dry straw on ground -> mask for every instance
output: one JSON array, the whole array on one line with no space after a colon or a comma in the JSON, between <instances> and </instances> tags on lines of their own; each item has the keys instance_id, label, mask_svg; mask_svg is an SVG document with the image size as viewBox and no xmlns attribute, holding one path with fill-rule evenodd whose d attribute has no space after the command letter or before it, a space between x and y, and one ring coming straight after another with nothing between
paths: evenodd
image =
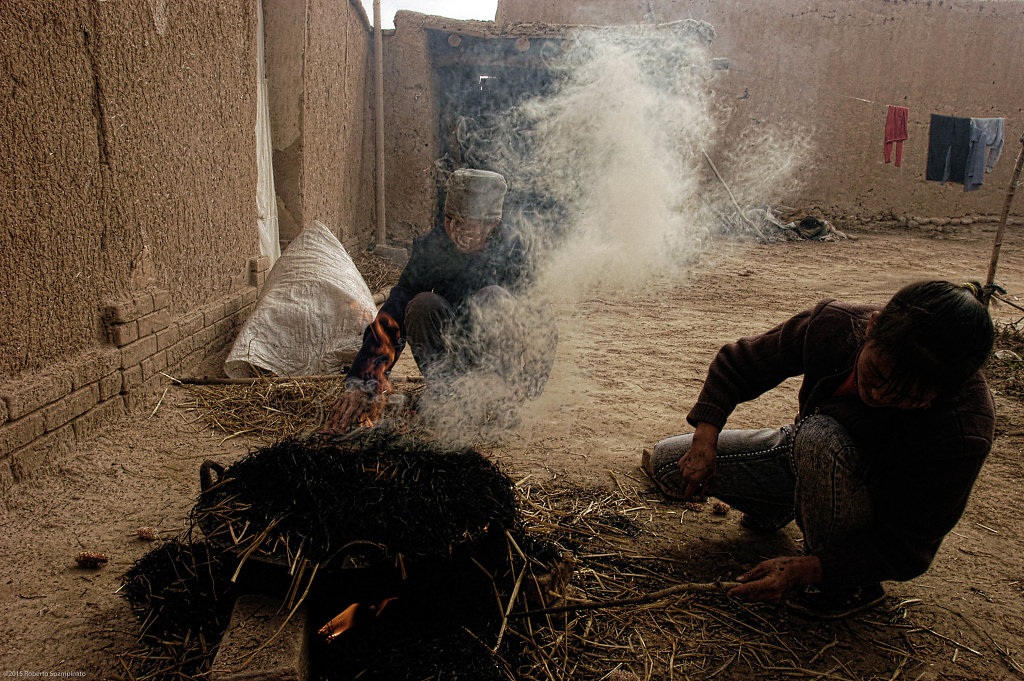
<instances>
[{"instance_id":1,"label":"dry straw on ground","mask_svg":"<svg viewBox=\"0 0 1024 681\"><path fill-rule=\"evenodd\" d=\"M545 619L510 620L510 635L521 641L526 653L515 678L526 680L603 679L612 669L632 670L641 680L732 678L839 679L843 680L916 678L935 655L984 654L915 624L909 602L889 602L886 606L842 622L812 624L787 614L777 605L751 605L718 593L685 593L651 603L549 616ZM528 533L572 547L577 561L571 585L559 595L565 603L639 596L693 579L687 574L692 565L669 548L652 521L659 498L634 486L621 486L616 490L530 485L525 480L518 485ZM524 596L515 609L526 610L531 605Z\"/></svg>"},{"instance_id":2,"label":"dry straw on ground","mask_svg":"<svg viewBox=\"0 0 1024 681\"><path fill-rule=\"evenodd\" d=\"M990 357L984 369L985 375L993 391L1018 399L1024 399L1024 333L1014 325L996 325L995 351L994 356Z\"/></svg>"},{"instance_id":3,"label":"dry straw on ground","mask_svg":"<svg viewBox=\"0 0 1024 681\"><path fill-rule=\"evenodd\" d=\"M662 499L641 484L619 484L611 490L535 483L529 475L516 485L528 538L563 547L573 556L569 568L558 578L550 560L543 563L509 537L511 569L517 577L513 590L502 592L507 606L498 641L490 643L510 679L545 681L569 679L603 679L614 670L634 672L641 680L757 678L846 680L919 678L930 659L996 655L1014 669L1013 657L977 632L946 636L915 622L914 609L933 607L915 599L899 602L891 598L885 606L838 623L806 623L775 605L751 605L718 593L682 593L655 602L529 617L515 615L541 607L636 597L695 580L693 560L674 549L658 507ZM258 381L245 386L192 386L185 410L233 435L249 432L273 440L318 429L325 409L342 384ZM716 574L704 582L730 577Z\"/></svg>"},{"instance_id":4,"label":"dry straw on ground","mask_svg":"<svg viewBox=\"0 0 1024 681\"><path fill-rule=\"evenodd\" d=\"M321 380L315 381L294 380L281 382L257 379L250 384L232 385L200 385L188 386L188 397L179 405L185 413L196 414L190 421L203 420L226 433L228 438L246 435L272 440L318 430L325 423L331 404L344 389L344 376L339 376L336 381Z\"/></svg>"},{"instance_id":5,"label":"dry straw on ground","mask_svg":"<svg viewBox=\"0 0 1024 681\"><path fill-rule=\"evenodd\" d=\"M190 423L203 422L225 433L226 439L247 434L266 442L313 434L321 430L330 414L332 404L345 389L343 375L334 379L274 379L258 378L249 383L229 385L187 385L187 396L179 402L179 407ZM395 380L396 391L404 393L407 397L397 408L386 411L384 416L402 416L415 402L415 397L423 388L423 384Z\"/></svg>"},{"instance_id":6,"label":"dry straw on ground","mask_svg":"<svg viewBox=\"0 0 1024 681\"><path fill-rule=\"evenodd\" d=\"M981 656L995 652L1011 662L996 646L969 645L915 623L911 601L895 603L840 623L810 623L788 616L775 605L749 605L720 594L681 594L646 604L526 618L507 617L496 641L489 642L509 681L563 681L569 679L603 680L613 671L631 672L644 681L658 679L767 678L843 680L919 678L928 661L940 656ZM504 593L510 615L546 605L639 596L687 579L687 562L666 548L651 521L658 498L632 485L613 490L532 484L525 478L516 487L529 539L555 542L573 553L571 581L549 580L544 566L509 536L509 551L517 587ZM130 678L202 678L216 648L211 645L210 616L205 616L194 631L160 627L158 637L123 657ZM144 601L174 593L179 601L195 591L210 600L210 586L181 586L182 575L204 576L209 570L196 568L193 553L187 554L183 570L172 570L173 588L155 589L137 573L134 582ZM223 585L232 568L223 565L218 582Z\"/></svg>"},{"instance_id":7,"label":"dry straw on ground","mask_svg":"<svg viewBox=\"0 0 1024 681\"><path fill-rule=\"evenodd\" d=\"M371 253L361 253L353 258L355 265L362 275L369 289L373 293L381 292L386 288L397 283L401 270L393 264L386 260Z\"/></svg>"}]
</instances>

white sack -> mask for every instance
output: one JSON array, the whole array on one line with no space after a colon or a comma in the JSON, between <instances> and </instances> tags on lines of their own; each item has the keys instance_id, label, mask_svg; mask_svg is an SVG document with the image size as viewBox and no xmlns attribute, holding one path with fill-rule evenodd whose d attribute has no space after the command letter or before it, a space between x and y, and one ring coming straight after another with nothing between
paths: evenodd
<instances>
[{"instance_id":1,"label":"white sack","mask_svg":"<svg viewBox=\"0 0 1024 681\"><path fill-rule=\"evenodd\" d=\"M291 242L270 272L252 315L244 324L225 361L224 372L231 377L252 377L251 365L280 376L339 374L360 348L364 329L375 317L376 309L368 287L342 245L326 226L317 221L305 229Z\"/></svg>"}]
</instances>

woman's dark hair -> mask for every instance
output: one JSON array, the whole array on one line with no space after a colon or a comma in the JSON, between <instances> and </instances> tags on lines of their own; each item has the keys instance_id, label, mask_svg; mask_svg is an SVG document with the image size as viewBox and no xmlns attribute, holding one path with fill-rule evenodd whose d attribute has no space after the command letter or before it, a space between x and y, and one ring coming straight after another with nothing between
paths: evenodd
<instances>
[{"instance_id":1,"label":"woman's dark hair","mask_svg":"<svg viewBox=\"0 0 1024 681\"><path fill-rule=\"evenodd\" d=\"M897 292L876 318L867 338L890 360L893 370L888 382L890 388L905 391L936 390L940 395L956 392L984 363L993 348L994 332L983 287L975 282L959 285L944 281L925 281L908 285Z\"/></svg>"}]
</instances>

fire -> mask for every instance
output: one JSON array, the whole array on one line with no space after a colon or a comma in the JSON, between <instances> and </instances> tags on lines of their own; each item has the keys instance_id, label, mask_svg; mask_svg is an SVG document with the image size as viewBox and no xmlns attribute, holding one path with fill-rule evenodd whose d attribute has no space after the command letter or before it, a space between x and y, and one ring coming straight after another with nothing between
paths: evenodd
<instances>
[{"instance_id":1,"label":"fire","mask_svg":"<svg viewBox=\"0 0 1024 681\"><path fill-rule=\"evenodd\" d=\"M387 377L387 372L394 364L397 358L397 351L395 345L400 336L400 328L398 322L387 313L382 310L367 328L371 339L370 344L374 354L374 358L362 371L360 377L364 380L376 380L380 388L379 394L390 392L391 387Z\"/></svg>"},{"instance_id":2,"label":"fire","mask_svg":"<svg viewBox=\"0 0 1024 681\"><path fill-rule=\"evenodd\" d=\"M376 420L383 414L386 404L385 396L386 392L369 398L366 403L363 411L358 418L357 425L363 428L373 428ZM386 383L385 390L390 391L390 383Z\"/></svg>"},{"instance_id":3,"label":"fire","mask_svg":"<svg viewBox=\"0 0 1024 681\"><path fill-rule=\"evenodd\" d=\"M373 354L373 359L362 370L359 377L366 381L375 381L378 389L376 397L369 402L358 420L358 427L371 428L383 412L385 407L385 396L393 390L386 374L397 360L396 344L401 334L398 322L386 312L380 311L376 318L367 328L368 336L365 341Z\"/></svg>"},{"instance_id":4,"label":"fire","mask_svg":"<svg viewBox=\"0 0 1024 681\"><path fill-rule=\"evenodd\" d=\"M355 625L356 615L361 603L353 603L317 631L319 635L325 636L327 641L331 642Z\"/></svg>"},{"instance_id":5,"label":"fire","mask_svg":"<svg viewBox=\"0 0 1024 681\"><path fill-rule=\"evenodd\" d=\"M362 604L357 602L352 604L318 630L318 634L326 637L326 642L332 642L345 632L355 627L362 618L358 616ZM382 600L379 604L369 606L368 610L375 616L379 616L389 602L397 600L397 597L389 597Z\"/></svg>"}]
</instances>

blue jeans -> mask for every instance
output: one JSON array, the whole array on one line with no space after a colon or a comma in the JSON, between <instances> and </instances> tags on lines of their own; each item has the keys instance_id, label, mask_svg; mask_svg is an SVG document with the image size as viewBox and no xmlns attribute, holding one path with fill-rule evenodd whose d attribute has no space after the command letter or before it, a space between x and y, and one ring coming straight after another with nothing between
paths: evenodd
<instances>
[{"instance_id":1,"label":"blue jeans","mask_svg":"<svg viewBox=\"0 0 1024 681\"><path fill-rule=\"evenodd\" d=\"M839 422L827 416L811 415L797 424L775 429L722 431L718 443L715 475L708 485L707 492L746 514L760 526L780 528L796 518L804 534L807 553L814 553L843 542L844 537L873 525L874 506L866 484L868 470L849 434ZM681 476L677 464L692 444L692 434L670 437L657 444L646 467L664 491L681 490Z\"/></svg>"}]
</instances>

